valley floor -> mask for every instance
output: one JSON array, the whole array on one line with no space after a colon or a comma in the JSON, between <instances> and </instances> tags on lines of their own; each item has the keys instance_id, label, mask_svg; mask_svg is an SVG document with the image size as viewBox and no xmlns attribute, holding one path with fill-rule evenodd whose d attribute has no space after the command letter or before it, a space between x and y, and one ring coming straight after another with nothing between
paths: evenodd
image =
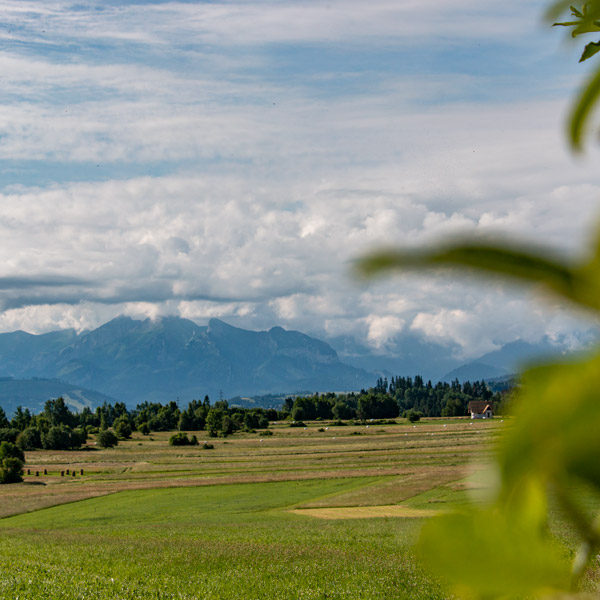
<instances>
[{"instance_id":1,"label":"valley floor","mask_svg":"<svg viewBox=\"0 0 600 600\"><path fill-rule=\"evenodd\" d=\"M311 423L306 429L274 424L271 437L261 432L214 440L214 450L168 446L169 433L135 437L113 449L100 450L93 446L78 452L30 452L26 463L31 472L24 484L0 486L0 558L0 598L38 599L187 599L445 598L449 593L421 569L413 548L423 517L467 502L468 496L484 492L485 461L505 424L500 421L437 420L408 424L335 427L324 423ZM67 468L76 476L60 477Z\"/></svg>"}]
</instances>

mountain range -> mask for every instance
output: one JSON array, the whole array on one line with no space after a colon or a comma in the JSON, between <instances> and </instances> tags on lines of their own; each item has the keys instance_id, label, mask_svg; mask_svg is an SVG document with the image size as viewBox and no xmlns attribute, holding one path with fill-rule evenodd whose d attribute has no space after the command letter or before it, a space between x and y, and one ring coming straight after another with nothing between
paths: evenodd
<instances>
[{"instance_id":1,"label":"mountain range","mask_svg":"<svg viewBox=\"0 0 600 600\"><path fill-rule=\"evenodd\" d=\"M476 380L500 377L516 372L519 364L533 357L559 353L558 348L546 340L535 345L518 340L462 366L448 348L414 338L403 345L402 352L393 357L370 355L367 349L346 338L332 339L331 344L299 332L273 327L267 331L248 331L212 318L206 327L178 317L140 320L119 317L93 330L80 333L70 329L35 335L20 331L0 334L0 406L11 412L18 403L38 411L46 399L63 395L71 407L95 406L105 401L123 401L130 406L146 401L165 402L178 399L183 403L208 395L213 400L223 397L358 390L373 386L379 376L420 374L431 380ZM340 351L342 359L332 345Z\"/></svg>"},{"instance_id":2,"label":"mountain range","mask_svg":"<svg viewBox=\"0 0 600 600\"><path fill-rule=\"evenodd\" d=\"M0 334L0 376L23 379L38 378L58 379L73 385L97 391L132 405L145 401L164 402L178 398L185 402L208 394L213 400L221 394L225 397L281 392L357 390L374 385L376 376L341 362L336 352L329 344L301 333L274 327L267 331L249 331L231 326L217 319L211 319L207 326L200 326L189 320L173 317L142 321L120 316L96 329L78 334L70 329L34 336L21 331Z\"/></svg>"}]
</instances>

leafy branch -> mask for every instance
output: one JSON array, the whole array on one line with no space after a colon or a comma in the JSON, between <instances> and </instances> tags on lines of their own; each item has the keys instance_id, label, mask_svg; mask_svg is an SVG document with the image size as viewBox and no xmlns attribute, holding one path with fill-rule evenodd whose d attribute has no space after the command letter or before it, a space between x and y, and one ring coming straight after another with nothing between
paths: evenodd
<instances>
[{"instance_id":1,"label":"leafy branch","mask_svg":"<svg viewBox=\"0 0 600 600\"><path fill-rule=\"evenodd\" d=\"M584 136L592 111L600 96L600 67L598 67L587 80L576 99L571 111L569 119L569 137L572 148L578 152L582 149ZM580 10L564 1L560 0L552 5L548 11L547 17L550 22L559 17L568 10L574 20L553 23L554 26L572 27L571 36L574 38L583 34L600 32L600 0L591 0L585 3ZM600 40L590 42L584 47L579 62L584 62L600 51Z\"/></svg>"}]
</instances>

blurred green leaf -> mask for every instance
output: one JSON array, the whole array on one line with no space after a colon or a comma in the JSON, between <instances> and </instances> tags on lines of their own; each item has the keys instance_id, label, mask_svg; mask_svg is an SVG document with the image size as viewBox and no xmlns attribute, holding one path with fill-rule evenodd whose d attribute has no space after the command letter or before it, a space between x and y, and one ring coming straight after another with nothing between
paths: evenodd
<instances>
[{"instance_id":1,"label":"blurred green leaf","mask_svg":"<svg viewBox=\"0 0 600 600\"><path fill-rule=\"evenodd\" d=\"M600 287L600 270L585 267L574 269L558 259L549 258L550 253L538 249L534 250L491 244L459 242L452 245L444 245L431 249L398 251L388 250L372 253L357 262L356 267L359 273L368 276L391 270L420 269L442 267L459 267L517 279L528 282L541 284L555 293L579 304L596 309L600 309L600 294L596 293Z\"/></svg>"},{"instance_id":2,"label":"blurred green leaf","mask_svg":"<svg viewBox=\"0 0 600 600\"><path fill-rule=\"evenodd\" d=\"M593 108L600 96L600 69L590 77L579 94L575 104L572 109L569 121L569 130L571 145L576 150L581 150L583 141L584 131Z\"/></svg>"},{"instance_id":3,"label":"blurred green leaf","mask_svg":"<svg viewBox=\"0 0 600 600\"><path fill-rule=\"evenodd\" d=\"M577 9L577 8L572 5L569 6L571 13L574 16L581 18L585 15Z\"/></svg>"},{"instance_id":4,"label":"blurred green leaf","mask_svg":"<svg viewBox=\"0 0 600 600\"><path fill-rule=\"evenodd\" d=\"M562 483L577 476L600 489L600 428L600 403L598 399L600 388L600 355L595 355L592 359L577 363L548 365L530 370L523 375L519 409L515 416L514 426L508 433L499 455L501 474L507 490L513 489L524 477L534 476Z\"/></svg>"},{"instance_id":5,"label":"blurred green leaf","mask_svg":"<svg viewBox=\"0 0 600 600\"><path fill-rule=\"evenodd\" d=\"M579 62L582 62L590 58L600 51L600 42L591 42L586 45L582 54Z\"/></svg>"},{"instance_id":6,"label":"blurred green leaf","mask_svg":"<svg viewBox=\"0 0 600 600\"><path fill-rule=\"evenodd\" d=\"M496 508L482 510L474 508L467 514L453 514L437 517L424 525L419 542L419 550L425 564L434 572L453 585L455 592L462 596L478 598L497 597L511 597L568 590L570 583L570 569L567 561L540 531L537 525L531 526L524 520L512 520L511 515Z\"/></svg>"}]
</instances>

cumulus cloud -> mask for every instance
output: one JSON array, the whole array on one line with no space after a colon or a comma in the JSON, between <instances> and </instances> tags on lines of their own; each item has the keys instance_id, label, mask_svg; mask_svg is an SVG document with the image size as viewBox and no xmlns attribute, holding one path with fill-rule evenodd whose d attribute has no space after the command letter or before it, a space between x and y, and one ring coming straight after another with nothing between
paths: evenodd
<instances>
[{"instance_id":1,"label":"cumulus cloud","mask_svg":"<svg viewBox=\"0 0 600 600\"><path fill-rule=\"evenodd\" d=\"M90 328L118 314L153 317L174 313L203 323L215 316L254 330L277 324L330 338L349 334L378 352L391 352L406 334L446 344L469 357L519 337L532 340L547 335L575 346L585 339L587 321L565 318L562 308L538 308L537 302L497 283L477 286L471 280L411 275L360 287L349 274L353 259L380 245L416 246L454 235L472 235L507 230L529 241L555 245L567 256L582 254L598 208L600 180L591 160L577 164L569 159L560 129L571 79L557 74L544 43L530 33L538 13L515 2L489 4L467 0L432 3L423 17L416 2L274 2L240 2L128 4L5 2L3 70L0 169L7 184L0 191L0 329ZM463 59L477 47L489 70Z\"/></svg>"}]
</instances>

